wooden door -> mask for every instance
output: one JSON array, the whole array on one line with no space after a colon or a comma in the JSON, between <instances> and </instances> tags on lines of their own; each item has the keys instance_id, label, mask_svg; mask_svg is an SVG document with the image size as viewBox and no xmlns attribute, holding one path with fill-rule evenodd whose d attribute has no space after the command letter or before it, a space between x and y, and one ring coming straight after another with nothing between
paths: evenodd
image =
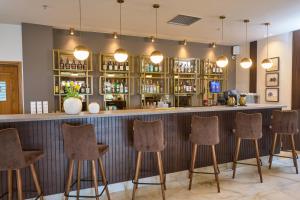
<instances>
[{"instance_id":1,"label":"wooden door","mask_svg":"<svg viewBox=\"0 0 300 200\"><path fill-rule=\"evenodd\" d=\"M19 95L19 79L18 66L14 65L4 64L0 64L0 114L16 114L20 112Z\"/></svg>"}]
</instances>

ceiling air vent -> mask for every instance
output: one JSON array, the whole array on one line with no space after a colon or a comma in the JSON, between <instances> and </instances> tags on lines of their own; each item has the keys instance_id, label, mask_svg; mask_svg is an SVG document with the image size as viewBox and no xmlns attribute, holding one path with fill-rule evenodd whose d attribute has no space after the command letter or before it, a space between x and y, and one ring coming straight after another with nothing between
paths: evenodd
<instances>
[{"instance_id":1,"label":"ceiling air vent","mask_svg":"<svg viewBox=\"0 0 300 200\"><path fill-rule=\"evenodd\" d=\"M188 26L200 20L201 20L201 18L189 16L183 15L178 15L169 21L168 22L169 24L180 25L184 26Z\"/></svg>"}]
</instances>

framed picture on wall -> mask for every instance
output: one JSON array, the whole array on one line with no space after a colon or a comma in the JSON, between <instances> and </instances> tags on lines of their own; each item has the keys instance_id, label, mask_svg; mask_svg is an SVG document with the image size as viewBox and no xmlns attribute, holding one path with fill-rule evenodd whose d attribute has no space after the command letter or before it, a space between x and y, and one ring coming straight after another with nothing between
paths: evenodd
<instances>
[{"instance_id":1,"label":"framed picture on wall","mask_svg":"<svg viewBox=\"0 0 300 200\"><path fill-rule=\"evenodd\" d=\"M277 72L273 72L275 73L266 73L266 87L279 87L279 73Z\"/></svg>"},{"instance_id":2,"label":"framed picture on wall","mask_svg":"<svg viewBox=\"0 0 300 200\"><path fill-rule=\"evenodd\" d=\"M275 57L273 58L269 58L272 60L273 64L273 65L270 69L266 69L267 72L272 72L281 70L280 69L280 58L279 57Z\"/></svg>"},{"instance_id":3,"label":"framed picture on wall","mask_svg":"<svg viewBox=\"0 0 300 200\"><path fill-rule=\"evenodd\" d=\"M265 101L268 102L279 102L279 88L266 88L265 95Z\"/></svg>"}]
</instances>

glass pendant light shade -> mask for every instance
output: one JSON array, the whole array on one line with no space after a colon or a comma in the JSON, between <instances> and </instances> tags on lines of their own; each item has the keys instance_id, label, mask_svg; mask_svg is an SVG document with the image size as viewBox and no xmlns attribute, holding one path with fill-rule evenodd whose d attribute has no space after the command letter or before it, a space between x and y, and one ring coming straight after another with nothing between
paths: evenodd
<instances>
[{"instance_id":1,"label":"glass pendant light shade","mask_svg":"<svg viewBox=\"0 0 300 200\"><path fill-rule=\"evenodd\" d=\"M251 59L252 58L243 58L240 63L240 66L245 69L247 69L251 67L253 63Z\"/></svg>"},{"instance_id":2,"label":"glass pendant light shade","mask_svg":"<svg viewBox=\"0 0 300 200\"><path fill-rule=\"evenodd\" d=\"M218 67L223 68L227 66L228 64L228 58L226 56L222 55L218 57L216 63Z\"/></svg>"},{"instance_id":3,"label":"glass pendant light shade","mask_svg":"<svg viewBox=\"0 0 300 200\"><path fill-rule=\"evenodd\" d=\"M87 48L84 46L80 45L78 46L74 49L73 56L74 54L74 57L78 60L82 60L80 61L86 60L89 56L89 52Z\"/></svg>"},{"instance_id":4,"label":"glass pendant light shade","mask_svg":"<svg viewBox=\"0 0 300 200\"><path fill-rule=\"evenodd\" d=\"M273 64L272 60L268 58L267 58L263 60L261 64L264 69L268 69L272 68Z\"/></svg>"},{"instance_id":5,"label":"glass pendant light shade","mask_svg":"<svg viewBox=\"0 0 300 200\"><path fill-rule=\"evenodd\" d=\"M162 62L163 58L163 54L159 51L155 50L157 51L153 51L151 54L150 59L154 64L160 64L158 63Z\"/></svg>"},{"instance_id":6,"label":"glass pendant light shade","mask_svg":"<svg viewBox=\"0 0 300 200\"><path fill-rule=\"evenodd\" d=\"M121 48L120 48L116 50L114 54L114 59L118 62L125 62L128 58L128 53L126 52L127 51Z\"/></svg>"}]
</instances>

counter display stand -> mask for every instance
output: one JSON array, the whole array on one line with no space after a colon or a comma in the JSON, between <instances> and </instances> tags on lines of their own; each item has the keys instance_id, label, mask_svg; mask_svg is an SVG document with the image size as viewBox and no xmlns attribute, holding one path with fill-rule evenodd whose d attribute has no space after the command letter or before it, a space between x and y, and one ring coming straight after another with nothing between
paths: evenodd
<instances>
[{"instance_id":1,"label":"counter display stand","mask_svg":"<svg viewBox=\"0 0 300 200\"><path fill-rule=\"evenodd\" d=\"M93 53L91 52L87 60L83 61L78 61L73 55L73 51L63 50L57 49L53 49L53 93L55 97L55 110L62 112L63 110L63 102L66 95L65 86L69 84L72 81L80 86L80 95L82 99L83 105L83 111L87 111L87 106L89 103L89 96L93 95L93 76L91 75L93 70Z\"/></svg>"}]
</instances>

